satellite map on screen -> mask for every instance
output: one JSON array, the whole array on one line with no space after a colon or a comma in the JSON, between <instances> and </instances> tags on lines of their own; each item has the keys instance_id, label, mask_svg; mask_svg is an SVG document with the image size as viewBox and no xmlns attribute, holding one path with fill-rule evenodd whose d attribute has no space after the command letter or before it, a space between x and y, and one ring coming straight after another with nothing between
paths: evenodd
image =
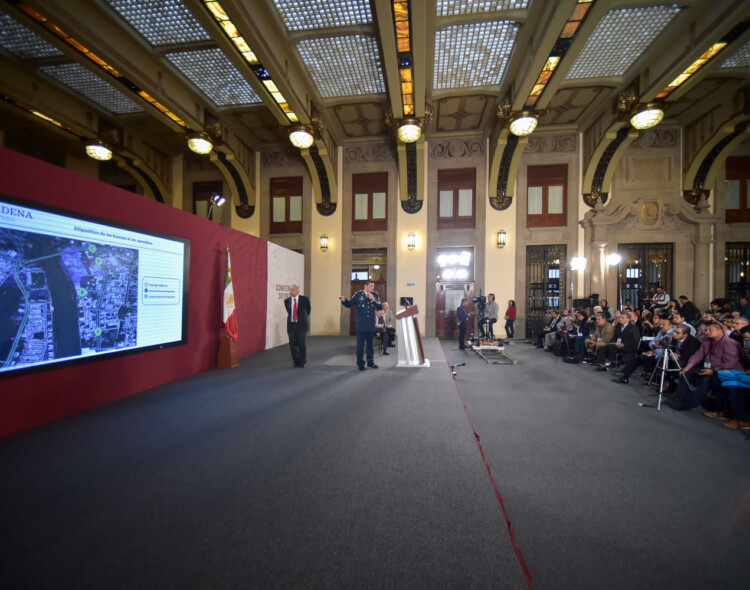
<instances>
[{"instance_id":1,"label":"satellite map on screen","mask_svg":"<svg viewBox=\"0 0 750 590\"><path fill-rule=\"evenodd\" d=\"M0 370L46 362L54 360L129 348L137 345L138 279L138 251L129 248L0 228L0 319Z\"/></svg>"}]
</instances>

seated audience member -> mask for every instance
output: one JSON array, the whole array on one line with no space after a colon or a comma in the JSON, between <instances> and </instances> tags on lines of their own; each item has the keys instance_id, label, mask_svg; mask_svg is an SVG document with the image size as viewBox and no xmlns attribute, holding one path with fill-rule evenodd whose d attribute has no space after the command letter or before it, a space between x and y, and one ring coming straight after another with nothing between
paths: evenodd
<instances>
[{"instance_id":1,"label":"seated audience member","mask_svg":"<svg viewBox=\"0 0 750 590\"><path fill-rule=\"evenodd\" d=\"M641 355L641 362L643 373L651 374L662 355L665 347L669 347L673 336L673 325L670 318L665 317L660 319L660 330L654 338L647 344L648 350Z\"/></svg>"},{"instance_id":2,"label":"seated audience member","mask_svg":"<svg viewBox=\"0 0 750 590\"><path fill-rule=\"evenodd\" d=\"M654 336L655 326L655 321L652 312L644 310L640 318L640 327L642 335L646 337L650 337Z\"/></svg>"},{"instance_id":3,"label":"seated audience member","mask_svg":"<svg viewBox=\"0 0 750 590\"><path fill-rule=\"evenodd\" d=\"M690 335L695 336L697 331L695 327L691 324L687 322L685 318L680 311L678 311L673 313L672 317L672 321L673 325L682 324L686 324L690 332Z\"/></svg>"},{"instance_id":4,"label":"seated audience member","mask_svg":"<svg viewBox=\"0 0 750 590\"><path fill-rule=\"evenodd\" d=\"M720 323L716 322L705 325L708 339L702 343L697 352L692 355L678 375L686 375L688 381L696 385L692 393L683 379L679 379L674 398L669 404L675 409L684 410L696 407L712 392L720 399L722 395L720 381L717 374L719 370L742 370L742 352L738 343L725 335ZM724 417L725 413L721 411L710 417Z\"/></svg>"},{"instance_id":5,"label":"seated audience member","mask_svg":"<svg viewBox=\"0 0 750 590\"><path fill-rule=\"evenodd\" d=\"M537 348L544 348L545 344L544 344L546 336L550 334L555 335L557 331L557 327L560 321L560 312L556 309L551 309L552 317L549 322L544 328L537 336Z\"/></svg>"},{"instance_id":6,"label":"seated audience member","mask_svg":"<svg viewBox=\"0 0 750 590\"><path fill-rule=\"evenodd\" d=\"M716 322L716 318L713 312L707 309L702 316L700 323L697 328L696 336L699 340L703 341L708 338L707 334L706 325Z\"/></svg>"},{"instance_id":7,"label":"seated audience member","mask_svg":"<svg viewBox=\"0 0 750 590\"><path fill-rule=\"evenodd\" d=\"M691 324L691 325L699 319L700 313L698 309L684 294L679 297L681 315L685 318L687 322Z\"/></svg>"},{"instance_id":8,"label":"seated audience member","mask_svg":"<svg viewBox=\"0 0 750 590\"><path fill-rule=\"evenodd\" d=\"M379 329L382 333L384 352L383 354L388 354L387 347L395 347L394 342L396 335L396 330L393 324L393 313L390 311L388 302L383 302L381 313L377 312L376 329Z\"/></svg>"},{"instance_id":9,"label":"seated audience member","mask_svg":"<svg viewBox=\"0 0 750 590\"><path fill-rule=\"evenodd\" d=\"M656 289L656 293L652 297L652 310L655 314L659 310L665 309L669 304L671 299L669 294L665 292L663 286L657 285Z\"/></svg>"},{"instance_id":10,"label":"seated audience member","mask_svg":"<svg viewBox=\"0 0 750 590\"><path fill-rule=\"evenodd\" d=\"M731 428L741 428L746 429L750 428L750 420L747 409L747 400L750 395L750 327L746 326L742 329L744 365L745 371L727 370L721 370L718 374L726 396L730 412L733 418L722 425Z\"/></svg>"},{"instance_id":11,"label":"seated audience member","mask_svg":"<svg viewBox=\"0 0 750 590\"><path fill-rule=\"evenodd\" d=\"M586 356L585 342L590 333L590 326L584 313L580 310L575 310L575 318L569 331L569 335L573 338L573 352L581 358L585 358Z\"/></svg>"},{"instance_id":12,"label":"seated audience member","mask_svg":"<svg viewBox=\"0 0 750 590\"><path fill-rule=\"evenodd\" d=\"M709 304L709 309L711 313L715 316L716 316L721 313L721 303L720 301L715 299L716 300L712 300Z\"/></svg>"},{"instance_id":13,"label":"seated audience member","mask_svg":"<svg viewBox=\"0 0 750 590\"><path fill-rule=\"evenodd\" d=\"M675 357L683 368L689 360L698 350L701 346L701 342L689 332L692 327L688 324L680 323L674 325L673 332Z\"/></svg>"},{"instance_id":14,"label":"seated audience member","mask_svg":"<svg viewBox=\"0 0 750 590\"><path fill-rule=\"evenodd\" d=\"M732 328L727 336L736 340L741 344L739 345L743 345L743 337L741 333L742 329L746 327L750 322L749 320L743 317L732 317L731 324Z\"/></svg>"},{"instance_id":15,"label":"seated audience member","mask_svg":"<svg viewBox=\"0 0 750 590\"><path fill-rule=\"evenodd\" d=\"M608 317L608 321L616 328L620 325L620 321L619 321L622 314L622 312L621 311L616 309L614 312L614 317L613 319Z\"/></svg>"},{"instance_id":16,"label":"seated audience member","mask_svg":"<svg viewBox=\"0 0 750 590\"><path fill-rule=\"evenodd\" d=\"M569 331L572 321L570 310L565 309L556 326L556 329L545 335L544 344L546 350L553 353L553 344L558 340L560 340L560 333Z\"/></svg>"},{"instance_id":17,"label":"seated audience member","mask_svg":"<svg viewBox=\"0 0 750 590\"><path fill-rule=\"evenodd\" d=\"M613 338L615 329L607 320L606 316L602 313L596 315L596 327L594 333L590 339L586 341L586 349L595 361L599 350L609 344Z\"/></svg>"},{"instance_id":18,"label":"seated audience member","mask_svg":"<svg viewBox=\"0 0 750 590\"><path fill-rule=\"evenodd\" d=\"M739 312L741 316L750 321L750 304L747 296L740 296L738 305L734 309Z\"/></svg>"},{"instance_id":19,"label":"seated audience member","mask_svg":"<svg viewBox=\"0 0 750 590\"><path fill-rule=\"evenodd\" d=\"M616 360L618 354L622 356L624 363L624 367L622 376L612 380L618 383L628 383L629 378L637 366L637 352L640 339L640 334L637 327L631 320L631 315L623 313L620 317L620 324L621 328L615 342L599 349L597 353L597 362L599 366L596 370L601 371L607 370Z\"/></svg>"},{"instance_id":20,"label":"seated audience member","mask_svg":"<svg viewBox=\"0 0 750 590\"><path fill-rule=\"evenodd\" d=\"M602 313L604 313L609 320L615 319L614 318L613 313L606 299L601 299L600 301L600 305Z\"/></svg>"}]
</instances>

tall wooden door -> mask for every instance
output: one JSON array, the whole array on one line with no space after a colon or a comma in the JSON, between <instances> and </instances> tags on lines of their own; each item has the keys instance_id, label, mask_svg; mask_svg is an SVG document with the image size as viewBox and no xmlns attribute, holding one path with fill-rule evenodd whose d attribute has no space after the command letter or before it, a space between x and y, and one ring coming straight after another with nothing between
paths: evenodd
<instances>
[{"instance_id":1,"label":"tall wooden door","mask_svg":"<svg viewBox=\"0 0 750 590\"><path fill-rule=\"evenodd\" d=\"M387 287L387 281L375 281L374 291L378 293L378 297L381 303L388 300L386 299ZM347 298L349 298L358 291L363 289L367 281L361 280L353 280L351 283L351 291ZM355 318L356 314L356 306L350 307L350 335L356 335L356 322Z\"/></svg>"},{"instance_id":2,"label":"tall wooden door","mask_svg":"<svg viewBox=\"0 0 750 590\"><path fill-rule=\"evenodd\" d=\"M473 311L474 282L436 282L436 336L442 338L458 338L457 309L460 304L462 298L466 298L470 301L468 311ZM467 331L467 337L474 327L470 325Z\"/></svg>"}]
</instances>

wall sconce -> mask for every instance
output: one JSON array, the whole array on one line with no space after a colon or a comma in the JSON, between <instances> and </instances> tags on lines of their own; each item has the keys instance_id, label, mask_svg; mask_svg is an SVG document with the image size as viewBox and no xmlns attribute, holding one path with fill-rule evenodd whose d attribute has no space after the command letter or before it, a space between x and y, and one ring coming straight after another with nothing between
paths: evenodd
<instances>
[{"instance_id":1,"label":"wall sconce","mask_svg":"<svg viewBox=\"0 0 750 590\"><path fill-rule=\"evenodd\" d=\"M421 123L416 119L404 119L398 124L397 131L397 135L400 140L405 143L412 143L417 141L421 135L422 131Z\"/></svg>"},{"instance_id":2,"label":"wall sconce","mask_svg":"<svg viewBox=\"0 0 750 590\"><path fill-rule=\"evenodd\" d=\"M496 244L498 248L503 248L506 246L507 242L507 234L505 230L499 230L497 233L497 244Z\"/></svg>"},{"instance_id":3,"label":"wall sconce","mask_svg":"<svg viewBox=\"0 0 750 590\"><path fill-rule=\"evenodd\" d=\"M622 257L617 253L612 253L607 256L606 261L609 266L614 266L619 265L622 259Z\"/></svg>"},{"instance_id":4,"label":"wall sconce","mask_svg":"<svg viewBox=\"0 0 750 590\"><path fill-rule=\"evenodd\" d=\"M584 257L573 257L571 260L571 269L574 271L581 271L585 270L587 263L587 259Z\"/></svg>"},{"instance_id":5,"label":"wall sconce","mask_svg":"<svg viewBox=\"0 0 750 590\"><path fill-rule=\"evenodd\" d=\"M113 153L109 147L100 141L93 141L86 144L85 148L88 156L96 160L103 161L111 160Z\"/></svg>"},{"instance_id":6,"label":"wall sconce","mask_svg":"<svg viewBox=\"0 0 750 590\"><path fill-rule=\"evenodd\" d=\"M320 247L321 251L326 252L328 249L328 242L329 238L326 234L322 234L320 237Z\"/></svg>"},{"instance_id":7,"label":"wall sconce","mask_svg":"<svg viewBox=\"0 0 750 590\"><path fill-rule=\"evenodd\" d=\"M530 111L526 111L516 114L511 117L509 128L514 135L522 137L530 135L535 129L538 123L538 114Z\"/></svg>"},{"instance_id":8,"label":"wall sconce","mask_svg":"<svg viewBox=\"0 0 750 590\"><path fill-rule=\"evenodd\" d=\"M648 129L658 124L663 118L665 113L662 106L654 103L640 106L630 119L631 124L635 129L642 130Z\"/></svg>"},{"instance_id":9,"label":"wall sconce","mask_svg":"<svg viewBox=\"0 0 750 590\"><path fill-rule=\"evenodd\" d=\"M407 236L406 245L408 250L414 250L416 247L416 235L413 233L408 233Z\"/></svg>"},{"instance_id":10,"label":"wall sconce","mask_svg":"<svg viewBox=\"0 0 750 590\"><path fill-rule=\"evenodd\" d=\"M187 143L190 150L198 154L203 155L209 154L213 148L213 144L206 134L201 133L199 134L195 134L188 136Z\"/></svg>"},{"instance_id":11,"label":"wall sconce","mask_svg":"<svg viewBox=\"0 0 750 590\"><path fill-rule=\"evenodd\" d=\"M307 149L313 145L314 141L313 129L309 126L298 125L290 128L289 135L290 142L296 147L300 149Z\"/></svg>"}]
</instances>

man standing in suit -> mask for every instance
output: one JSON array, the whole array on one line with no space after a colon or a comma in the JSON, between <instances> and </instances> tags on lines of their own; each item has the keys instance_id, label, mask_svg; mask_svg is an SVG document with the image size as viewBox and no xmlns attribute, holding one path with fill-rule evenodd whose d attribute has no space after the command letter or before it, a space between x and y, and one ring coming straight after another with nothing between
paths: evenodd
<instances>
[{"instance_id":1,"label":"man standing in suit","mask_svg":"<svg viewBox=\"0 0 750 590\"><path fill-rule=\"evenodd\" d=\"M356 305L357 362L358 369L365 372L364 350L366 344L367 366L375 369L379 368L374 361L374 335L376 323L376 311L381 310L382 306L377 296L373 293L374 287L374 281L367 281L364 286L363 290L357 291L348 301L343 295L339 298L342 304L348 308Z\"/></svg>"},{"instance_id":2,"label":"man standing in suit","mask_svg":"<svg viewBox=\"0 0 750 590\"><path fill-rule=\"evenodd\" d=\"M297 285L290 285L290 296L283 301L287 312L287 330L292 357L295 367L300 368L304 368L306 361L306 336L309 329L309 316L311 311L311 307L309 298L299 294L299 289Z\"/></svg>"},{"instance_id":3,"label":"man standing in suit","mask_svg":"<svg viewBox=\"0 0 750 590\"><path fill-rule=\"evenodd\" d=\"M469 314L466 308L468 305L468 301L466 298L462 298L461 302L457 309L457 318L459 329L459 349L462 350L466 349L465 340L466 333L468 318L469 320Z\"/></svg>"}]
</instances>

